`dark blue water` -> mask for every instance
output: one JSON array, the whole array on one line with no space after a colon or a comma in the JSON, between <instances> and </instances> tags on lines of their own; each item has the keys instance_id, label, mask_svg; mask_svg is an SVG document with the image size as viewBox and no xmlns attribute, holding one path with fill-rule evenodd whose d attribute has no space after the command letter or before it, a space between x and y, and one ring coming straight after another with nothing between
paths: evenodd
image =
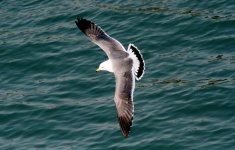
<instances>
[{"instance_id":1,"label":"dark blue water","mask_svg":"<svg viewBox=\"0 0 235 150\"><path fill-rule=\"evenodd\" d=\"M235 150L235 144L235 44L235 5L233 1L181 1L168 0L160 1L129 1L117 0L98 1L92 0L43 1L33 0L29 1L1 0L0 6L0 149L6 150L45 149L67 150L82 149L126 149L181 150ZM115 85L114 76L106 71L98 74L94 71L107 57L101 49L89 41L77 28L74 22L78 16L91 20L102 27L109 34L120 41L126 48L129 43L134 43L141 51L144 57L146 65L145 74L141 81L137 82L134 95L135 107L135 113L134 122L130 136L126 139L122 136L116 116L116 110L113 100Z\"/></svg>"}]
</instances>

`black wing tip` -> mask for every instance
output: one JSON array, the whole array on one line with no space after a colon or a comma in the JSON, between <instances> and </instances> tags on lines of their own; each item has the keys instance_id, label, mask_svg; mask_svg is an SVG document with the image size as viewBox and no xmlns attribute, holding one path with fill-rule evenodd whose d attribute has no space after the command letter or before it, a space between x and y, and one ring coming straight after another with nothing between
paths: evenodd
<instances>
[{"instance_id":1,"label":"black wing tip","mask_svg":"<svg viewBox=\"0 0 235 150\"><path fill-rule=\"evenodd\" d=\"M77 20L75 22L78 28L85 34L85 32L87 29L91 28L91 24L92 26L94 23L86 19L84 19L81 17L77 17Z\"/></svg>"},{"instance_id":2,"label":"black wing tip","mask_svg":"<svg viewBox=\"0 0 235 150\"><path fill-rule=\"evenodd\" d=\"M128 120L124 117L118 116L118 120L121 128L122 133L125 138L129 138L128 137L131 129L133 117L129 120Z\"/></svg>"}]
</instances>

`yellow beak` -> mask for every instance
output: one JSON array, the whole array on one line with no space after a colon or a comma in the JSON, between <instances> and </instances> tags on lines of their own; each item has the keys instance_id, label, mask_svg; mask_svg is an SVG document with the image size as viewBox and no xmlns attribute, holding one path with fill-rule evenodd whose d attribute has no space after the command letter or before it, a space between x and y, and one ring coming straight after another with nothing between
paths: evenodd
<instances>
[{"instance_id":1,"label":"yellow beak","mask_svg":"<svg viewBox=\"0 0 235 150\"><path fill-rule=\"evenodd\" d=\"M100 71L99 67L97 70L96 68L96 72L99 72Z\"/></svg>"}]
</instances>

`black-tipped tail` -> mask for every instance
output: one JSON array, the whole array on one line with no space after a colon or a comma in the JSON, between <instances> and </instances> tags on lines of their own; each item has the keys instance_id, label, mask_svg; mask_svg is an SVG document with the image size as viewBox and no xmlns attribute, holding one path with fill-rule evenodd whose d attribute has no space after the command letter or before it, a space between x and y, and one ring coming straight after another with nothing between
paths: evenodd
<instances>
[{"instance_id":1,"label":"black-tipped tail","mask_svg":"<svg viewBox=\"0 0 235 150\"><path fill-rule=\"evenodd\" d=\"M145 65L143 57L138 48L133 44L129 44L128 49L128 53L129 51L130 56L133 60L133 65L135 72L135 76L137 80L140 80L142 77L144 73L145 67Z\"/></svg>"}]
</instances>

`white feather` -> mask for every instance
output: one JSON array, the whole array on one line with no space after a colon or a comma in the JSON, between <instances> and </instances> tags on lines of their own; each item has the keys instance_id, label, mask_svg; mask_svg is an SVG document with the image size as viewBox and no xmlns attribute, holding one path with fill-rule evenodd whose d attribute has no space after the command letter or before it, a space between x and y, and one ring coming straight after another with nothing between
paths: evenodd
<instances>
[{"instance_id":1,"label":"white feather","mask_svg":"<svg viewBox=\"0 0 235 150\"><path fill-rule=\"evenodd\" d=\"M129 53L129 57L133 60L133 64L134 72L136 80L140 80L143 75L143 74L139 77L137 77L138 72L140 67L140 61L131 47L134 47L139 51L137 47L133 44L129 44L127 51Z\"/></svg>"}]
</instances>

